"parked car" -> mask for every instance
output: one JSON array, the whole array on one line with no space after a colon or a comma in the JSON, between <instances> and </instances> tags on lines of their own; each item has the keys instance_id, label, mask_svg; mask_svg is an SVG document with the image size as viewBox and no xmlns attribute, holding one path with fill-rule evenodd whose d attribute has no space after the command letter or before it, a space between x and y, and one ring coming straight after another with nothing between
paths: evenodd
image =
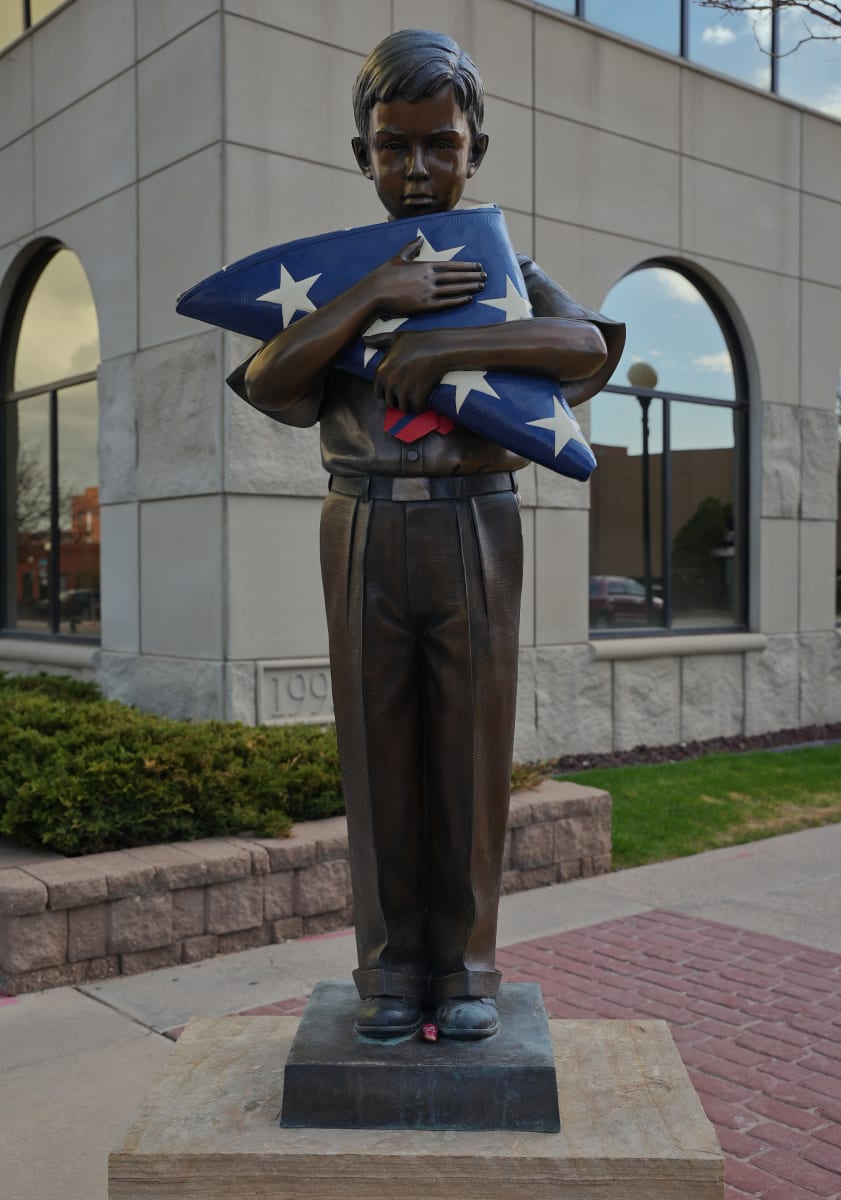
<instances>
[{"instance_id":1,"label":"parked car","mask_svg":"<svg viewBox=\"0 0 841 1200\"><path fill-rule=\"evenodd\" d=\"M72 589L61 592L59 597L61 618L99 619L100 609L100 596L99 589Z\"/></svg>"},{"instance_id":2,"label":"parked car","mask_svg":"<svg viewBox=\"0 0 841 1200\"><path fill-rule=\"evenodd\" d=\"M59 595L60 617L64 619L79 619L98 620L100 615L100 593L98 588L72 589L61 591ZM47 616L50 612L50 601L49 596L43 596L36 602L35 609L36 613L41 616Z\"/></svg>"},{"instance_id":3,"label":"parked car","mask_svg":"<svg viewBox=\"0 0 841 1200\"><path fill-rule=\"evenodd\" d=\"M631 626L658 625L662 623L663 602L661 597L653 596L651 600L652 621L649 623L646 590L643 585L631 577L612 575L596 575L590 577L589 598L589 618L591 628L602 628Z\"/></svg>"}]
</instances>

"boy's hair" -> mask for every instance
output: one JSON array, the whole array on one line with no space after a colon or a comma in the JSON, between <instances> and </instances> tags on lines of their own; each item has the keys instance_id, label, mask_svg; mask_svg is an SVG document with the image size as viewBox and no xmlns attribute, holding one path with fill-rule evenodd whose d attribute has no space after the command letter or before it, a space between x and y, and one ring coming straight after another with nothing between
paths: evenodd
<instances>
[{"instance_id":1,"label":"boy's hair","mask_svg":"<svg viewBox=\"0 0 841 1200\"><path fill-rule=\"evenodd\" d=\"M358 132L363 142L367 145L370 132L370 113L377 102L388 102L396 97L407 102L413 102L435 93L448 84L452 85L459 105L467 118L471 134L474 138L481 132L484 108L484 87L476 66L454 40L442 33L424 30L406 29L391 34L378 44L365 60L353 87L353 109Z\"/></svg>"}]
</instances>

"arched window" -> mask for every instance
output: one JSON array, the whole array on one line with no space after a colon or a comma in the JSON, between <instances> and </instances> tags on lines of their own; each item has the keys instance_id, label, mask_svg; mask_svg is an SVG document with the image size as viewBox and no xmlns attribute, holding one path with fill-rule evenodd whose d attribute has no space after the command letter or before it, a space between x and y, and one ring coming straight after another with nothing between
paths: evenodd
<instances>
[{"instance_id":1,"label":"arched window","mask_svg":"<svg viewBox=\"0 0 841 1200\"><path fill-rule=\"evenodd\" d=\"M838 508L838 514L836 530L836 621L841 626L841 371L836 394L836 412L838 420L838 436L839 446L837 502Z\"/></svg>"},{"instance_id":2,"label":"arched window","mask_svg":"<svg viewBox=\"0 0 841 1200\"><path fill-rule=\"evenodd\" d=\"M5 632L98 637L100 629L100 534L97 457L98 408L95 371L99 362L98 322L92 292L80 262L72 252L54 244L44 248L29 265L14 293L0 348L2 395L2 491L0 495L0 537L3 549L0 624Z\"/></svg>"},{"instance_id":3,"label":"arched window","mask_svg":"<svg viewBox=\"0 0 841 1200\"><path fill-rule=\"evenodd\" d=\"M719 302L701 282L670 263L654 262L633 271L612 288L603 306L604 313L627 322L628 341L612 385L592 401L590 439L600 464L592 479L590 534L590 626L595 631L707 631L745 626L747 609L746 531L747 401L744 369L735 334Z\"/></svg>"}]
</instances>

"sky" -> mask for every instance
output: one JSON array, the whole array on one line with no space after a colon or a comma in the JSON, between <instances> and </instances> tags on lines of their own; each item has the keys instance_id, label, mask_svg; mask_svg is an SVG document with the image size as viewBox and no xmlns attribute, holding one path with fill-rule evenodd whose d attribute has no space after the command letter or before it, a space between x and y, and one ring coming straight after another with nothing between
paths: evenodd
<instances>
[{"instance_id":1,"label":"sky","mask_svg":"<svg viewBox=\"0 0 841 1200\"><path fill-rule=\"evenodd\" d=\"M733 365L721 328L703 296L688 278L665 267L653 267L634 272L616 283L601 307L606 315L625 321L628 329L626 348L611 382L618 386L629 387L627 372L633 362L644 361L656 369L659 385L664 391L731 400L736 399ZM733 446L733 417L731 409L682 403L672 404L672 449ZM627 446L630 454L641 453L641 424L639 404L631 397L605 394L592 401L590 439L593 444ZM657 453L662 447L660 402L654 402L649 413L651 453Z\"/></svg>"}]
</instances>

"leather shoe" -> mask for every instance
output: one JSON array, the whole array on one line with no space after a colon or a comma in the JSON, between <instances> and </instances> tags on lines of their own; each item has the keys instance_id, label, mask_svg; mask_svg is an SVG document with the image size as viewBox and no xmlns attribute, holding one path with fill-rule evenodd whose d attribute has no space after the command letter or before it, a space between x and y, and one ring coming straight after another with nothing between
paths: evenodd
<instances>
[{"instance_id":1,"label":"leather shoe","mask_svg":"<svg viewBox=\"0 0 841 1200\"><path fill-rule=\"evenodd\" d=\"M419 1003L411 999L386 995L369 997L362 1000L357 1010L356 1023L356 1031L365 1037L382 1039L411 1036L422 1027L423 1011Z\"/></svg>"},{"instance_id":2,"label":"leather shoe","mask_svg":"<svg viewBox=\"0 0 841 1200\"><path fill-rule=\"evenodd\" d=\"M499 1015L495 1000L488 998L459 997L441 1002L436 1009L435 1021L442 1036L457 1039L480 1039L492 1036L499 1030Z\"/></svg>"}]
</instances>

